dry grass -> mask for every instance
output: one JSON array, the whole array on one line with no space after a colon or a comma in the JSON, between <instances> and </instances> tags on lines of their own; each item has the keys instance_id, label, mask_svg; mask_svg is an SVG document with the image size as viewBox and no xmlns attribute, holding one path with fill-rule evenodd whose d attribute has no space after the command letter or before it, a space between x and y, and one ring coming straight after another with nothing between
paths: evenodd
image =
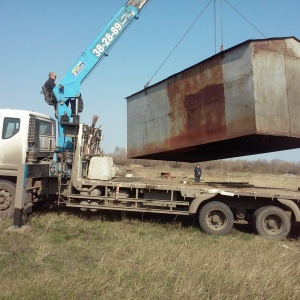
<instances>
[{"instance_id":1,"label":"dry grass","mask_svg":"<svg viewBox=\"0 0 300 300\"><path fill-rule=\"evenodd\" d=\"M248 182L257 186L285 188L297 189L300 185L300 176L288 176L284 175L264 174L245 173L229 172L220 172L209 170L203 170L201 181L211 181L234 182ZM147 178L151 177L156 178L160 177L161 172L169 172L171 176L174 180L186 180L189 182L193 182L194 177L193 173L193 169L187 169L181 168L175 169L168 166L150 167L144 167L137 165L129 167L121 167L120 170L122 174L126 174L126 170L133 173L133 175L142 177Z\"/></svg>"},{"instance_id":2,"label":"dry grass","mask_svg":"<svg viewBox=\"0 0 300 300\"><path fill-rule=\"evenodd\" d=\"M300 299L300 241L296 239L292 240L278 241L267 240L252 233L242 232L234 229L229 235L217 237L204 235L190 219L166 216L132 215L123 213L97 213L89 217L63 212L59 214L49 212L45 214L33 214L30 220L32 231L23 233L12 233L3 231L11 225L11 220L0 221L0 299L161 299ZM207 181L248 181L253 184L296 188L300 178L269 175L262 175L215 173L204 170L203 179ZM163 172L169 171L176 180L194 180L190 170L138 168L133 170L138 176L157 177Z\"/></svg>"},{"instance_id":3,"label":"dry grass","mask_svg":"<svg viewBox=\"0 0 300 300\"><path fill-rule=\"evenodd\" d=\"M268 240L255 235L234 230L230 235L218 237L204 235L196 226L189 226L179 220L145 220L141 215L137 218L120 217L116 220L109 220L102 214L96 214L91 217L62 213L60 215L53 213L34 215L31 220L32 232L14 233L4 232L5 228L9 227L11 220L0 223L0 299L215 299L300 299L300 242L296 240L276 241Z\"/></svg>"}]
</instances>

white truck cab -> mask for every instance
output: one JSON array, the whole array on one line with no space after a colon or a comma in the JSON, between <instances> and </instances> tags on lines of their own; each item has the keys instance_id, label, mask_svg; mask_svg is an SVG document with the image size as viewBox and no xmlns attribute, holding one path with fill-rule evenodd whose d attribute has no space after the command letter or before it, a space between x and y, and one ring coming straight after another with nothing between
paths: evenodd
<instances>
[{"instance_id":1,"label":"white truck cab","mask_svg":"<svg viewBox=\"0 0 300 300\"><path fill-rule=\"evenodd\" d=\"M18 164L22 164L43 159L46 157L53 157L55 149L55 120L48 116L37 112L11 109L0 109L0 131L1 135L0 142L0 176L5 175L9 176L15 174Z\"/></svg>"},{"instance_id":2,"label":"white truck cab","mask_svg":"<svg viewBox=\"0 0 300 300\"><path fill-rule=\"evenodd\" d=\"M20 175L20 167L27 165L36 165L37 175L41 174L42 165L44 167L44 174L48 169L43 160L51 160L54 155L56 145L55 143L56 133L55 120L48 116L37 112L11 109L0 109L0 219L6 217L12 216L14 209L17 179ZM20 185L20 191L23 192L23 181ZM27 197L31 203L33 198ZM21 218L21 212L16 216ZM34 183L30 180L29 185ZM19 209L17 212L24 211Z\"/></svg>"}]
</instances>

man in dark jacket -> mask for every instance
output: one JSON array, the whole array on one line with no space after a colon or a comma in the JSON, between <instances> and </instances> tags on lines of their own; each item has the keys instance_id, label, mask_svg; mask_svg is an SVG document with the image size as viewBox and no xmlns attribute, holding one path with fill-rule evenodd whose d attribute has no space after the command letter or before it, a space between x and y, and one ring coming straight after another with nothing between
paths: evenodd
<instances>
[{"instance_id":1,"label":"man in dark jacket","mask_svg":"<svg viewBox=\"0 0 300 300\"><path fill-rule=\"evenodd\" d=\"M196 182L200 182L200 179L202 174L202 170L199 164L195 167L194 171L195 181Z\"/></svg>"},{"instance_id":2,"label":"man in dark jacket","mask_svg":"<svg viewBox=\"0 0 300 300\"><path fill-rule=\"evenodd\" d=\"M44 85L46 89L49 93L52 93L53 88L57 85L55 84L56 76L55 72L51 72L50 71L49 76L48 80L45 83Z\"/></svg>"},{"instance_id":3,"label":"man in dark jacket","mask_svg":"<svg viewBox=\"0 0 300 300\"><path fill-rule=\"evenodd\" d=\"M44 90L45 88L47 92L46 93L43 89L43 93L45 94L45 100L49 105L53 105L55 110L55 115L57 119L57 102L54 95L52 93L53 90L56 85L55 83L56 77L56 76L55 72L50 72L48 76L49 76L48 80L44 83Z\"/></svg>"}]
</instances>

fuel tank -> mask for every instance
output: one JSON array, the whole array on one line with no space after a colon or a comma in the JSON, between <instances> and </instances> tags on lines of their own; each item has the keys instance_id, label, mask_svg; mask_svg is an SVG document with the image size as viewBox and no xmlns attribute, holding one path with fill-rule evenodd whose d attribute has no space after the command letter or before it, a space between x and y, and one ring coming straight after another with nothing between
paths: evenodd
<instances>
[{"instance_id":1,"label":"fuel tank","mask_svg":"<svg viewBox=\"0 0 300 300\"><path fill-rule=\"evenodd\" d=\"M246 41L211 57L138 92L127 97L127 150L129 158L136 158L175 161L197 162L236 157L299 148L300 142L300 41L294 37L287 37Z\"/></svg>"}]
</instances>

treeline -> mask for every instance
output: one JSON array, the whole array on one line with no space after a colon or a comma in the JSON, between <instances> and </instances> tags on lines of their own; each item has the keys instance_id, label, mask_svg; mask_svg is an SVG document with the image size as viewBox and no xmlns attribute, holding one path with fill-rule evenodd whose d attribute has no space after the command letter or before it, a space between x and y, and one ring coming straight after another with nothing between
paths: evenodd
<instances>
[{"instance_id":1,"label":"treeline","mask_svg":"<svg viewBox=\"0 0 300 300\"><path fill-rule=\"evenodd\" d=\"M201 167L206 170L218 171L227 172L258 173L273 174L277 174L300 175L300 162L289 162L278 159L276 159L269 161L260 159L251 161L242 159L226 159L222 160L217 160L205 162L200 163ZM106 154L112 156L116 165L124 165L137 164L141 165L145 167L166 166L167 165L172 168L194 168L195 163L178 162L170 161L149 160L139 159L127 159L127 153L125 148L116 147L114 153Z\"/></svg>"}]
</instances>

